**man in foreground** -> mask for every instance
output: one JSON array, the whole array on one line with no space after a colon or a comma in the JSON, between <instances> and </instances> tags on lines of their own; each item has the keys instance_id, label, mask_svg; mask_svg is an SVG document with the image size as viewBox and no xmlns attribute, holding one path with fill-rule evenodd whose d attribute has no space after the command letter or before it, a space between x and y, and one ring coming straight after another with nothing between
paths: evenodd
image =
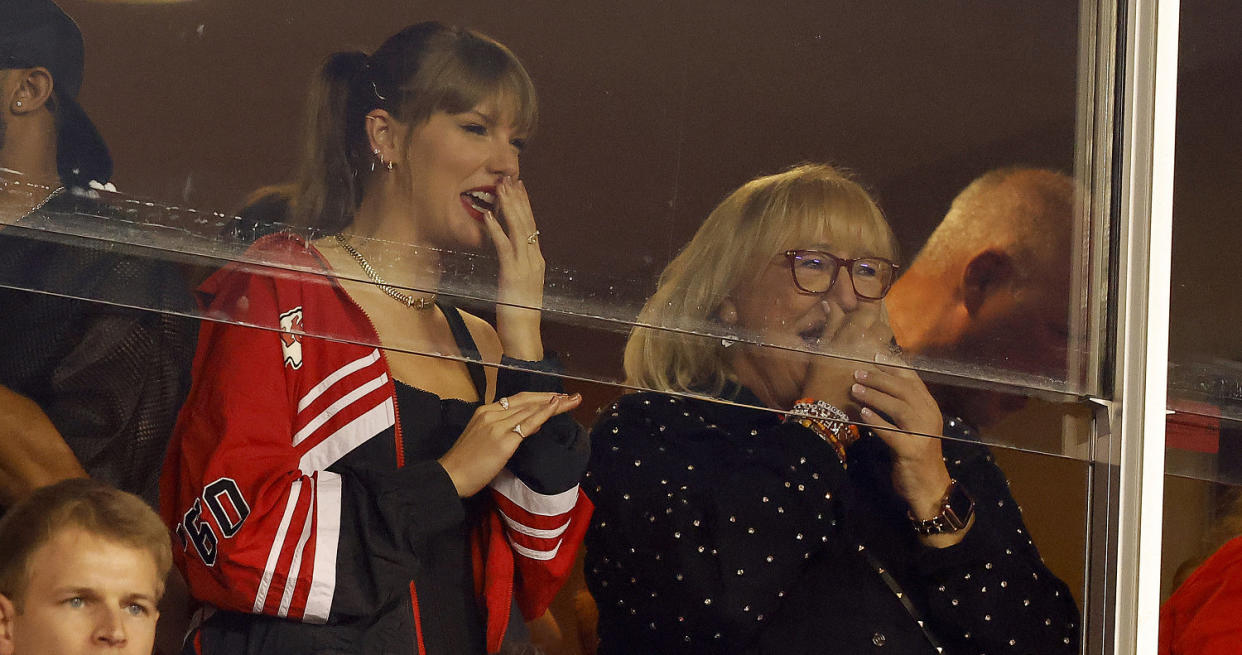
<instances>
[{"instance_id":1,"label":"man in foreground","mask_svg":"<svg viewBox=\"0 0 1242 655\"><path fill-rule=\"evenodd\" d=\"M171 550L167 531L156 514L139 497L88 479L71 479L38 490L12 508L0 522L0 655L69 655L102 652L130 655L149 655L152 651L159 603L171 562Z\"/></svg>"}]
</instances>

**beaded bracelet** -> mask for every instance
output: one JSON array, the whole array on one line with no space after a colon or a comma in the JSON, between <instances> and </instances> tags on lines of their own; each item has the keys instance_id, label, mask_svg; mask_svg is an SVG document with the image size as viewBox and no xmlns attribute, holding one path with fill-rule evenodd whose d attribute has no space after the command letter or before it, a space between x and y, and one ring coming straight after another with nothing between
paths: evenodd
<instances>
[{"instance_id":1,"label":"beaded bracelet","mask_svg":"<svg viewBox=\"0 0 1242 655\"><path fill-rule=\"evenodd\" d=\"M791 411L802 416L787 415L786 420L795 422L811 430L823 439L831 446L843 465L847 462L846 448L858 440L860 436L857 426L849 423L849 419L845 412L826 402L807 398L796 400Z\"/></svg>"}]
</instances>

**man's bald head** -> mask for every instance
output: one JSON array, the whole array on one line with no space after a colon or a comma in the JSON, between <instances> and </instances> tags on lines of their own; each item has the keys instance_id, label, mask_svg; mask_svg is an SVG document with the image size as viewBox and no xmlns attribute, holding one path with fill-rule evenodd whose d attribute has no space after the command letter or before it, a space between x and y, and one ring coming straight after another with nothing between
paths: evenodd
<instances>
[{"instance_id":1,"label":"man's bald head","mask_svg":"<svg viewBox=\"0 0 1242 655\"><path fill-rule=\"evenodd\" d=\"M1055 274L1047 268L1066 259L1071 237L1074 211L1074 181L1063 174L1048 170L1012 167L990 171L971 182L954 200L948 212L911 265L910 269L925 268L929 275L963 268L975 254L991 249L1008 253L1021 265L1020 272L1024 275L1048 276Z\"/></svg>"},{"instance_id":2,"label":"man's bald head","mask_svg":"<svg viewBox=\"0 0 1242 655\"><path fill-rule=\"evenodd\" d=\"M916 355L946 363L971 375L983 375L989 370L1064 381L1068 371L1067 350L1069 343L1076 185L1071 178L1053 171L1027 168L1006 168L988 172L968 185L954 200L947 215L886 299L895 332L904 349ZM980 407L971 419L980 424L988 423L1005 410Z\"/></svg>"}]
</instances>

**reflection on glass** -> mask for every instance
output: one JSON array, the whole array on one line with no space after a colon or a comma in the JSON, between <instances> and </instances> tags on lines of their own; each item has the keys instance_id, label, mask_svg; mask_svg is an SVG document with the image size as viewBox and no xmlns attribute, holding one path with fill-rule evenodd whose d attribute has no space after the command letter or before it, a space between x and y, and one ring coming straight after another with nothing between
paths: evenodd
<instances>
[{"instance_id":1,"label":"reflection on glass","mask_svg":"<svg viewBox=\"0 0 1242 655\"><path fill-rule=\"evenodd\" d=\"M541 87L544 128L529 148L521 178L529 185L547 266L541 306L568 375L587 380L622 382L620 349L601 348L628 333L660 270L724 191L741 180L807 158L829 158L849 165L873 182L905 251L914 252L939 221L955 192L980 171L1018 161L1068 170L1073 162L1078 5L1067 3L1034 15L1008 8L940 10L911 6L824 13L812 2L771 15L736 6L703 15L678 2L654 12L636 7L615 8L606 22L594 14L503 7L479 16L470 4L432 2L419 12L483 21L528 57ZM197 282L228 261L254 261L233 244L291 227L312 243L326 235L297 219L289 201L301 191L285 183L305 145L297 115L312 62L341 43L374 43L409 6L381 0L365 13L343 15L332 5L312 1L296 22L264 2L221 7L194 2L155 11L118 4L77 3L72 7L99 67L84 90L103 133L114 137L125 195L114 198L125 218L43 228L152 247L187 267ZM352 235L351 242L387 285L416 298L433 292L476 313L495 313L500 265L488 242L448 247L425 235ZM1078 392L1082 383L1056 363L1033 373L999 341L990 358L947 355L912 358L910 365L960 376L958 382ZM385 274L384 266L403 267L415 250L441 252L436 278ZM906 43L908 48L865 53L844 46L887 22L877 36ZM724 337L714 324L678 320L655 328L692 333L708 344ZM447 358L459 355L426 340L409 338L385 346ZM941 69L932 94L953 102L926 104L928 79L911 71L931 60ZM150 36L139 50L109 37L121 22ZM356 263L343 262L328 275L375 284ZM349 162L369 175L374 157ZM261 68L236 57L263 52ZM535 303L528 299L504 298L500 308ZM242 204L241 219L215 209ZM798 344L788 356L799 360L812 347ZM733 335L740 342L763 340L745 332ZM708 34L732 34L731 40L707 39ZM238 83L250 92L238 103ZM139 87L151 97L124 92Z\"/></svg>"},{"instance_id":2,"label":"reflection on glass","mask_svg":"<svg viewBox=\"0 0 1242 655\"><path fill-rule=\"evenodd\" d=\"M1242 649L1242 631L1236 618L1242 613L1242 571L1236 566L1242 553L1242 510L1238 486L1242 481L1242 345L1237 327L1242 311L1237 289L1242 232L1232 218L1241 199L1237 177L1239 160L1237 144L1242 137L1242 92L1238 92L1242 50L1227 26L1242 19L1242 9L1236 5L1188 0L1181 3L1174 206L1172 280L1170 303L1168 401L1162 578L1165 602L1161 611L1160 644L1162 654L1236 652Z\"/></svg>"},{"instance_id":3,"label":"reflection on glass","mask_svg":"<svg viewBox=\"0 0 1242 655\"><path fill-rule=\"evenodd\" d=\"M39 486L85 473L154 502L164 450L186 391L197 323L179 316L140 310L150 308L185 313L194 305L176 266L162 258L121 251L98 239L29 239L32 228L51 216L73 221L85 216L114 215L97 199L112 175L112 159L107 145L77 99L83 80L84 58L82 36L71 19L49 0L16 0L0 5L0 241L0 441L0 512Z\"/></svg>"},{"instance_id":4,"label":"reflection on glass","mask_svg":"<svg viewBox=\"0 0 1242 655\"><path fill-rule=\"evenodd\" d=\"M315 231L313 241L286 231L259 238L246 256L276 268L232 261L200 285L209 316L228 319L204 324L195 361L195 378L170 447L161 485L162 517L183 544L177 561L195 599L215 608L191 637L208 653L337 651L343 641L364 652L480 654L520 650L530 642L516 617L539 618L571 569L591 508L577 487L588 460L584 432L567 414L582 398L561 393L557 361L545 356L539 322L544 270L535 220L519 170L519 156L537 115L534 87L523 66L505 46L476 32L427 21L400 30L372 53L340 52L327 58L311 94L307 158L287 198L289 221ZM496 327L438 296L444 249L494 247L498 264ZM410 244L422 239L432 248L407 247L391 258L378 258L373 242ZM543 376L494 367L502 361L520 362ZM363 280L334 277L340 269L363 273ZM380 350L389 343L418 349Z\"/></svg>"},{"instance_id":5,"label":"reflection on glass","mask_svg":"<svg viewBox=\"0 0 1242 655\"><path fill-rule=\"evenodd\" d=\"M1066 380L1070 317L1071 241L1076 204L1075 185L1068 176L1047 170L1008 168L992 171L976 179L955 198L947 214L893 288L888 301L894 332L906 351L946 370L964 366L969 370L1002 369L1020 374L1040 387L1038 380ZM953 410L979 426L990 426L1025 404L1024 396L947 387L937 396Z\"/></svg>"},{"instance_id":6,"label":"reflection on glass","mask_svg":"<svg viewBox=\"0 0 1242 655\"><path fill-rule=\"evenodd\" d=\"M587 539L586 576L599 613L600 652L805 652L827 643L848 651L888 645L898 652L1023 649L1044 653L1076 653L1080 623L1071 593L1040 559L1001 471L969 425L955 417L945 419L918 375L907 369L880 369L873 364L898 362L882 299L886 285L862 289L839 269L866 274L895 257L895 240L881 213L862 188L827 165L804 165L749 182L725 198L660 277L660 285L639 316L642 324L713 321L724 334L743 331L771 343L845 353L850 359L809 355L797 358L727 336L715 344L645 327L635 328L626 347L626 377L635 386L740 400L740 406L653 392L626 395L605 409L592 431L592 459L585 486L596 508ZM821 283L814 292L799 265L808 262ZM793 408L787 419L751 407Z\"/></svg>"}]
</instances>

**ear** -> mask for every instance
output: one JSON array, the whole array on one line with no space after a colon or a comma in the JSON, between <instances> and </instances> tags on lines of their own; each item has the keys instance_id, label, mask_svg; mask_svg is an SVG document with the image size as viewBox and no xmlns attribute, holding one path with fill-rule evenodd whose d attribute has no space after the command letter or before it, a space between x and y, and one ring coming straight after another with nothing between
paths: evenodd
<instances>
[{"instance_id":1,"label":"ear","mask_svg":"<svg viewBox=\"0 0 1242 655\"><path fill-rule=\"evenodd\" d=\"M736 305L730 297L725 297L716 313L716 317L722 325L728 326L732 326L736 324L738 319L738 315Z\"/></svg>"},{"instance_id":2,"label":"ear","mask_svg":"<svg viewBox=\"0 0 1242 655\"><path fill-rule=\"evenodd\" d=\"M16 649L14 633L14 623L16 616L16 612L14 604L4 595L0 593L0 655L14 655Z\"/></svg>"},{"instance_id":3,"label":"ear","mask_svg":"<svg viewBox=\"0 0 1242 655\"><path fill-rule=\"evenodd\" d=\"M12 95L6 99L8 104L7 109L15 115L25 115L43 108L52 96L54 88L53 78L48 70L42 67L23 69L16 71L18 77L17 84Z\"/></svg>"},{"instance_id":4,"label":"ear","mask_svg":"<svg viewBox=\"0 0 1242 655\"><path fill-rule=\"evenodd\" d=\"M1008 253L994 249L989 249L975 255L967 264L963 273L962 290L964 303L968 313L972 317L977 315L989 299L999 290L1012 282L1015 274L1014 263Z\"/></svg>"},{"instance_id":5,"label":"ear","mask_svg":"<svg viewBox=\"0 0 1242 655\"><path fill-rule=\"evenodd\" d=\"M397 147L400 124L386 109L375 109L367 114L365 121L365 127L371 152L377 155L383 163L397 163L400 155L399 148Z\"/></svg>"}]
</instances>

